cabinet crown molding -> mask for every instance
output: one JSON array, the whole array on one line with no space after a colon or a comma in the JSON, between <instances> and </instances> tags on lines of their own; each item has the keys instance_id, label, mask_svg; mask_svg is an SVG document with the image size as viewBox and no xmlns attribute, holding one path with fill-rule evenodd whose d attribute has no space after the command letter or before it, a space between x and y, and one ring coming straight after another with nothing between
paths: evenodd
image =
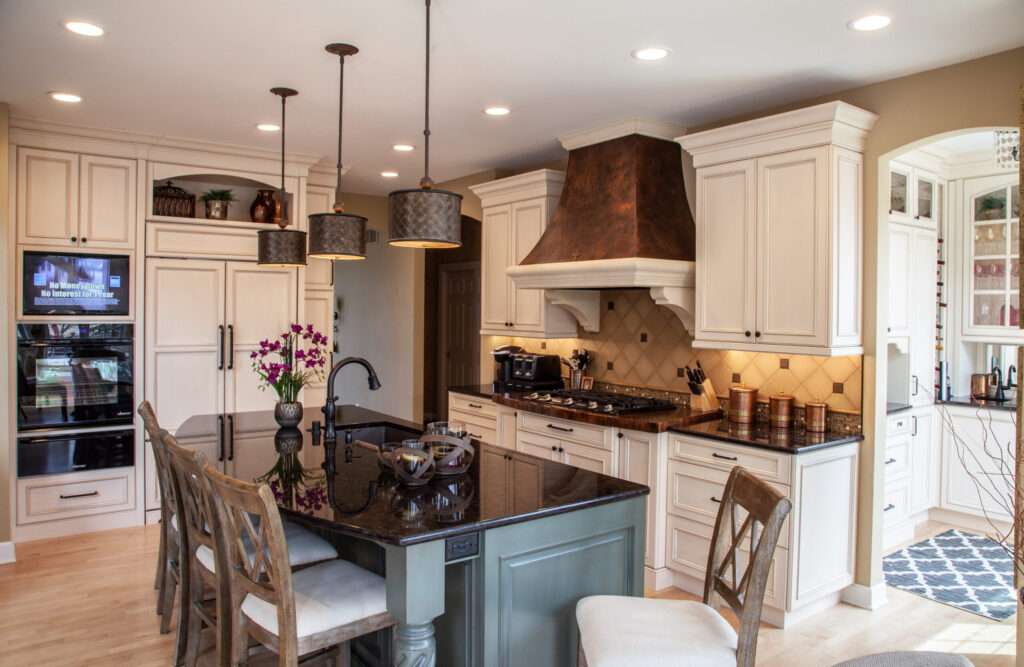
<instances>
[{"instance_id":1,"label":"cabinet crown molding","mask_svg":"<svg viewBox=\"0 0 1024 667\"><path fill-rule=\"evenodd\" d=\"M565 180L564 172L551 169L541 169L475 185L469 186L470 190L481 199L484 207L546 196L555 197L559 195Z\"/></svg>"},{"instance_id":2,"label":"cabinet crown molding","mask_svg":"<svg viewBox=\"0 0 1024 667\"><path fill-rule=\"evenodd\" d=\"M876 114L841 101L834 101L822 104L677 137L677 141L694 157L694 167L700 167L829 144L861 152L868 133L873 127L878 118Z\"/></svg>"},{"instance_id":3,"label":"cabinet crown molding","mask_svg":"<svg viewBox=\"0 0 1024 667\"><path fill-rule=\"evenodd\" d=\"M559 142L568 151L625 136L637 134L670 141L685 132L685 128L675 124L639 118L630 118L613 124L576 132L559 137Z\"/></svg>"}]
</instances>

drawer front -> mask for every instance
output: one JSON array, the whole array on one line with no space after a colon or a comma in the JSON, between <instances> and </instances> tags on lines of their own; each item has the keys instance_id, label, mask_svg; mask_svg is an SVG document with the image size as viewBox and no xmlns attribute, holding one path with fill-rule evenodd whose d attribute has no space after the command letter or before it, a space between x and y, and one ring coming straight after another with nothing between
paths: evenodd
<instances>
[{"instance_id":1,"label":"drawer front","mask_svg":"<svg viewBox=\"0 0 1024 667\"><path fill-rule=\"evenodd\" d=\"M470 412L464 412L451 407L449 411L448 422L460 422L466 424L472 431L474 426L495 431L497 427L497 423L496 418L492 418L482 415Z\"/></svg>"},{"instance_id":2,"label":"drawer front","mask_svg":"<svg viewBox=\"0 0 1024 667\"><path fill-rule=\"evenodd\" d=\"M547 436L602 448L612 450L611 430L600 426L596 426L580 422L553 418L526 412L519 412L518 426L520 429Z\"/></svg>"},{"instance_id":3,"label":"drawer front","mask_svg":"<svg viewBox=\"0 0 1024 667\"><path fill-rule=\"evenodd\" d=\"M887 527L896 524L905 519L909 516L910 494L910 489L909 480L903 480L893 484L887 484L885 489L883 509L883 526Z\"/></svg>"},{"instance_id":4,"label":"drawer front","mask_svg":"<svg viewBox=\"0 0 1024 667\"><path fill-rule=\"evenodd\" d=\"M449 414L449 422L463 423L471 437L493 445L499 445L495 422L491 419L490 423L484 418L451 410Z\"/></svg>"},{"instance_id":5,"label":"drawer front","mask_svg":"<svg viewBox=\"0 0 1024 667\"><path fill-rule=\"evenodd\" d=\"M668 516L667 562L670 569L704 580L711 546L712 527L704 524L673 516ZM786 578L788 567L788 550L778 547L774 554L765 591L764 604L777 609L785 609ZM739 551L737 578L741 577L749 557L749 537Z\"/></svg>"},{"instance_id":6,"label":"drawer front","mask_svg":"<svg viewBox=\"0 0 1024 667\"><path fill-rule=\"evenodd\" d=\"M551 460L558 456L557 451L560 441L556 439L530 433L519 431L517 435L517 441L516 450L520 452L541 458Z\"/></svg>"},{"instance_id":7,"label":"drawer front","mask_svg":"<svg viewBox=\"0 0 1024 667\"><path fill-rule=\"evenodd\" d=\"M159 256L222 259L252 260L257 258L257 233L251 230L182 224L148 222L146 226L146 256Z\"/></svg>"},{"instance_id":8,"label":"drawer front","mask_svg":"<svg viewBox=\"0 0 1024 667\"><path fill-rule=\"evenodd\" d=\"M899 414L887 417L887 434L892 436L911 432L911 416L910 411L906 411Z\"/></svg>"},{"instance_id":9,"label":"drawer front","mask_svg":"<svg viewBox=\"0 0 1024 667\"><path fill-rule=\"evenodd\" d=\"M27 524L109 512L133 509L135 505L134 468L119 468L79 474L24 479L17 482L18 492L18 524Z\"/></svg>"},{"instance_id":10,"label":"drawer front","mask_svg":"<svg viewBox=\"0 0 1024 667\"><path fill-rule=\"evenodd\" d=\"M764 480L776 482L789 485L791 478L791 454L776 454L767 451L724 443L709 439L675 435L671 435L669 443L669 454L672 459L692 462L728 471L737 466L741 466Z\"/></svg>"},{"instance_id":11,"label":"drawer front","mask_svg":"<svg viewBox=\"0 0 1024 667\"><path fill-rule=\"evenodd\" d=\"M496 419L498 410L496 405L489 400L456 393L449 393L449 408L453 410L457 410L461 412L474 414L487 417L491 419Z\"/></svg>"},{"instance_id":12,"label":"drawer front","mask_svg":"<svg viewBox=\"0 0 1024 667\"><path fill-rule=\"evenodd\" d=\"M905 477L910 473L911 467L910 457L912 440L909 434L887 437L885 452L885 478L887 483ZM927 470L920 473L926 474Z\"/></svg>"},{"instance_id":13,"label":"drawer front","mask_svg":"<svg viewBox=\"0 0 1024 667\"><path fill-rule=\"evenodd\" d=\"M674 460L669 462L668 475L669 484L668 501L668 512L685 519L695 520L712 527L716 520L729 471ZM788 525L784 524L778 545L788 547ZM775 483L769 484L786 497L791 493L789 487ZM741 521L745 518L745 514L739 507L737 515Z\"/></svg>"}]
</instances>

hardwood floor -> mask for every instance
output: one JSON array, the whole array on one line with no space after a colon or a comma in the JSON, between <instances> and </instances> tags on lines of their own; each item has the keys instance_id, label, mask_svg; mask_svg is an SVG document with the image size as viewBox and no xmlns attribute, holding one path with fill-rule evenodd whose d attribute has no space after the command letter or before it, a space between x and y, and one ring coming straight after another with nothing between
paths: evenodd
<instances>
[{"instance_id":1,"label":"hardwood floor","mask_svg":"<svg viewBox=\"0 0 1024 667\"><path fill-rule=\"evenodd\" d=\"M19 544L17 548L18 563L0 566L0 666L13 667L49 665L80 666L169 666L173 650L173 634L159 635L153 579L158 543L158 527L149 526ZM1000 667L1014 665L1015 619L998 623L890 588L888 604L874 613L841 604L786 631L764 626L759 636L758 663L764 667L819 667L868 653L890 650L939 650L965 653L977 667ZM657 596L691 599L689 595L673 589ZM927 527L936 532L942 527L936 524Z\"/></svg>"}]
</instances>

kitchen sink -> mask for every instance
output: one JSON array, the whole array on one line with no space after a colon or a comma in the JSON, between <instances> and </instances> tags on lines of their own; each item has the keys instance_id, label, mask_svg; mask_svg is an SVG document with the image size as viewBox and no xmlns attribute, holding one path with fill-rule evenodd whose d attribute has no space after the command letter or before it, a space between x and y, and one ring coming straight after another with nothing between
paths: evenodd
<instances>
[{"instance_id":1,"label":"kitchen sink","mask_svg":"<svg viewBox=\"0 0 1024 667\"><path fill-rule=\"evenodd\" d=\"M376 445L392 442L400 442L405 439L420 438L421 432L404 428L389 424L381 424L355 428L338 430L338 442L360 441Z\"/></svg>"}]
</instances>

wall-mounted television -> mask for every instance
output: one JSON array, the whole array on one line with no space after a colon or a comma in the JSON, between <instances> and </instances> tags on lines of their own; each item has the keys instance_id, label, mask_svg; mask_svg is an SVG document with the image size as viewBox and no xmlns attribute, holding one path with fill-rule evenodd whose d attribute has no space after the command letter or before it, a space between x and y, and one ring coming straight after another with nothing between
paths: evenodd
<instances>
[{"instance_id":1,"label":"wall-mounted television","mask_svg":"<svg viewBox=\"0 0 1024 667\"><path fill-rule=\"evenodd\" d=\"M26 251L23 255L22 294L23 315L54 315L125 316L129 314L129 257L124 255L79 254Z\"/></svg>"}]
</instances>

